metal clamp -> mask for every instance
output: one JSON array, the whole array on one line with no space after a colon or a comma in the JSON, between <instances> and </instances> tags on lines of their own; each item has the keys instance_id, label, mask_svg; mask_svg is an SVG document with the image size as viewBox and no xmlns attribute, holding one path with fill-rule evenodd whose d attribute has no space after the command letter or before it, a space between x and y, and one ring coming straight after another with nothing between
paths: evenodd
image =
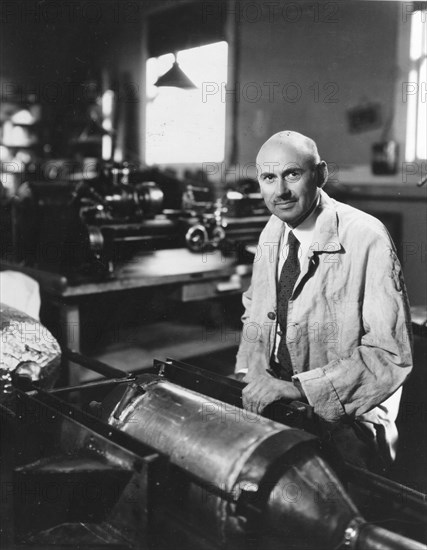
<instances>
[{"instance_id":1,"label":"metal clamp","mask_svg":"<svg viewBox=\"0 0 427 550\"><path fill-rule=\"evenodd\" d=\"M350 523L344 532L344 536L343 547L347 549L354 549L357 541L360 526L364 521L360 518L354 518Z\"/></svg>"}]
</instances>

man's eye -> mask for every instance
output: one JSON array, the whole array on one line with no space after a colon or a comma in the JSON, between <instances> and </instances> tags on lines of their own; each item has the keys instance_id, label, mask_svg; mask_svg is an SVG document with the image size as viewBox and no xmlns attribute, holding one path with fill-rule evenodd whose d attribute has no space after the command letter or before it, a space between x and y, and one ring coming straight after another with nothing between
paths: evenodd
<instances>
[{"instance_id":1,"label":"man's eye","mask_svg":"<svg viewBox=\"0 0 427 550\"><path fill-rule=\"evenodd\" d=\"M291 171L293 172L289 172L286 176L286 180L289 181L294 182L292 181L297 181L300 179L301 175L302 174L298 171Z\"/></svg>"},{"instance_id":2,"label":"man's eye","mask_svg":"<svg viewBox=\"0 0 427 550\"><path fill-rule=\"evenodd\" d=\"M275 181L274 180L274 176L272 175L267 175L263 177L264 181L269 182Z\"/></svg>"}]
</instances>

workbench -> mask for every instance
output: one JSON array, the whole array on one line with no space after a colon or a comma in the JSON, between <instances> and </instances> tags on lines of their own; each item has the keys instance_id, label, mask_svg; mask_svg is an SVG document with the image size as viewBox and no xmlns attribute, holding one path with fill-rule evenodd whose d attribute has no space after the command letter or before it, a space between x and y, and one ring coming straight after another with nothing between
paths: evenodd
<instances>
[{"instance_id":1,"label":"workbench","mask_svg":"<svg viewBox=\"0 0 427 550\"><path fill-rule=\"evenodd\" d=\"M61 346L76 351L81 351L81 305L86 297L95 295L121 292L136 289L172 286L174 298L182 303L241 293L249 286L251 274L251 266L238 264L236 257L226 257L218 250L195 254L184 248L159 250L141 253L136 256L129 262L117 266L113 273L99 281L89 281L77 282L60 273L20 265L9 261L0 260L0 270L12 270L25 273L35 279L39 284L44 301L58 309L60 324L59 330ZM78 373L73 369L70 373L70 383L78 382Z\"/></svg>"}]
</instances>

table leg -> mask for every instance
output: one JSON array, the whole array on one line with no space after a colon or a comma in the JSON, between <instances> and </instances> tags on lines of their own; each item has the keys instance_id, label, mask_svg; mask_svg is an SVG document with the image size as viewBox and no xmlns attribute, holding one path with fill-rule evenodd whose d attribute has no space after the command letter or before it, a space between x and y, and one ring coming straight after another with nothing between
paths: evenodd
<instances>
[{"instance_id":1,"label":"table leg","mask_svg":"<svg viewBox=\"0 0 427 550\"><path fill-rule=\"evenodd\" d=\"M74 303L64 303L59 303L60 319L61 341L62 346L76 352L79 352L81 343L80 338L80 314L79 305ZM80 375L81 367L66 361L65 360L66 376L69 385L79 384L80 380Z\"/></svg>"}]
</instances>

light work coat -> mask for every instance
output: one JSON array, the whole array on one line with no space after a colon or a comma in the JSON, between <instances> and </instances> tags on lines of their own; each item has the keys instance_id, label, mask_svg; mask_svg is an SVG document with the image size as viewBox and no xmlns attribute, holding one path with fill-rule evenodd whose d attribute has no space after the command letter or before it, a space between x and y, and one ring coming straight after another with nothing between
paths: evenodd
<instances>
[{"instance_id":1,"label":"light work coat","mask_svg":"<svg viewBox=\"0 0 427 550\"><path fill-rule=\"evenodd\" d=\"M394 422L397 415L402 384L412 368L412 337L408 302L400 264L388 232L379 220L352 207L331 199L324 191L320 190L319 213L315 225L313 242L306 258L301 258L301 271L289 303L286 339L293 367L294 380L298 381L315 412L326 421L335 422L347 416L363 421L375 434L382 425L392 458L397 435ZM273 214L261 234L254 261L251 286L243 295L244 312L242 337L237 357L236 372L247 371L247 381L269 368L270 358L274 349L277 318L276 288L279 245L284 223Z\"/></svg>"}]
</instances>

